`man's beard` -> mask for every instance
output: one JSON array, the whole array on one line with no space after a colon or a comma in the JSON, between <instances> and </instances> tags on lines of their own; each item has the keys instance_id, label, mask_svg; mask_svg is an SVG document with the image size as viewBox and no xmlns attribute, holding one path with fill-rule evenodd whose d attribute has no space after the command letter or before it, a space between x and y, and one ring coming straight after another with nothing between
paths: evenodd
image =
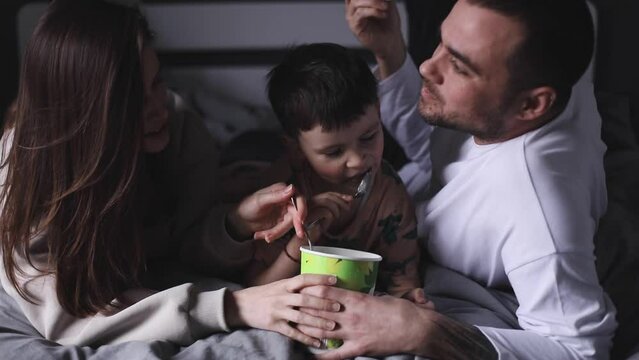
<instances>
[{"instance_id":1,"label":"man's beard","mask_svg":"<svg viewBox=\"0 0 639 360\"><path fill-rule=\"evenodd\" d=\"M426 122L432 125L467 133L484 142L495 142L504 138L505 132L502 120L505 109L502 103L497 109L488 109L487 111L477 112L475 116L471 119L466 115L454 112L446 113L430 111L422 104L420 99L419 110L420 114Z\"/></svg>"}]
</instances>

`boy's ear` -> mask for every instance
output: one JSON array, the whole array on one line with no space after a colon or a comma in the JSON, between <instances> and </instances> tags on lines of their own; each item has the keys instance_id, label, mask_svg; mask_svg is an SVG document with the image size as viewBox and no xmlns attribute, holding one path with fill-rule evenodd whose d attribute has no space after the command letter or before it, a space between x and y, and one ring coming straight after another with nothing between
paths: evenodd
<instances>
[{"instance_id":1,"label":"boy's ear","mask_svg":"<svg viewBox=\"0 0 639 360\"><path fill-rule=\"evenodd\" d=\"M300 147L298 141L292 137L288 135L284 135L283 138L284 145L288 154L290 161L294 164L300 164L304 159L304 157Z\"/></svg>"},{"instance_id":2,"label":"boy's ear","mask_svg":"<svg viewBox=\"0 0 639 360\"><path fill-rule=\"evenodd\" d=\"M522 120L526 121L535 120L546 117L551 111L552 107L556 101L557 97L556 90L551 87L543 86L526 91L523 95L519 103L519 108L516 115Z\"/></svg>"}]
</instances>

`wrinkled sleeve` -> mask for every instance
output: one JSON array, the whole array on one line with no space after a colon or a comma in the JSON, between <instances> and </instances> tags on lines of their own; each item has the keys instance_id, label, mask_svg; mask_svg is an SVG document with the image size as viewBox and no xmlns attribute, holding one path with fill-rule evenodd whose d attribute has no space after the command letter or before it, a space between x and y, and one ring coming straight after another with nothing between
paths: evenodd
<instances>
[{"instance_id":1,"label":"wrinkled sleeve","mask_svg":"<svg viewBox=\"0 0 639 360\"><path fill-rule=\"evenodd\" d=\"M95 347L105 344L112 344L130 341L142 341L159 340L168 341L181 345L188 345L199 339L212 333L229 330L224 317L224 298L227 284L216 280L211 280L195 283L186 283L157 293L147 289L132 289L124 292L118 300L122 307L108 309L103 313L83 318L72 316L64 310L57 300L55 279L54 275L42 275L22 258L18 257L19 264L28 275L40 275L32 278L19 277L19 282L25 285L28 292L34 296L35 303L30 302L21 297L9 282L3 266L0 277L3 288L17 303L31 324L47 339L65 345L86 345Z\"/></svg>"},{"instance_id":2,"label":"wrinkled sleeve","mask_svg":"<svg viewBox=\"0 0 639 360\"><path fill-rule=\"evenodd\" d=\"M581 253L570 253L549 255L509 271L509 278L520 304L516 314L522 330L478 327L488 337L500 355L499 359L607 359L612 337L616 326L614 306L599 286L593 259Z\"/></svg>"},{"instance_id":3,"label":"wrinkled sleeve","mask_svg":"<svg viewBox=\"0 0 639 360\"><path fill-rule=\"evenodd\" d=\"M385 127L403 149L409 161L398 173L402 179L411 198L418 200L423 197L429 184L431 176L430 137L432 126L425 122L418 110L418 104L421 85L420 76L415 65L407 55L405 62L398 71L379 83L380 108L382 121Z\"/></svg>"}]
</instances>

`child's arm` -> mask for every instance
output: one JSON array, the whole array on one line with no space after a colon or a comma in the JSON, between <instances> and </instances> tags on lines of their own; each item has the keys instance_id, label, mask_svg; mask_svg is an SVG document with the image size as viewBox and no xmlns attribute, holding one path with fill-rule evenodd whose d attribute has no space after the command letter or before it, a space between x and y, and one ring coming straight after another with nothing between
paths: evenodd
<instances>
[{"instance_id":1,"label":"child's arm","mask_svg":"<svg viewBox=\"0 0 639 360\"><path fill-rule=\"evenodd\" d=\"M263 243L256 244L256 259L250 264L248 269L245 273L245 284L251 286L264 284L291 277L299 273L300 269L300 246L308 244L306 239L301 239L291 232L287 239L282 238L271 244ZM341 219L344 213L349 210L352 200L352 196L330 192L315 195L309 204L309 214L307 218L309 224L317 219L321 219L316 226L308 230L312 243L316 245L320 245L324 229L330 229L333 224Z\"/></svg>"},{"instance_id":2,"label":"child's arm","mask_svg":"<svg viewBox=\"0 0 639 360\"><path fill-rule=\"evenodd\" d=\"M298 274L300 269L300 255L299 246L303 244L298 237L293 235L284 247L280 247L279 253L269 265L267 261L253 261L249 266L245 274L245 282L247 286L261 285L288 278ZM259 245L263 247L278 246L275 244L269 244L263 243Z\"/></svg>"}]
</instances>

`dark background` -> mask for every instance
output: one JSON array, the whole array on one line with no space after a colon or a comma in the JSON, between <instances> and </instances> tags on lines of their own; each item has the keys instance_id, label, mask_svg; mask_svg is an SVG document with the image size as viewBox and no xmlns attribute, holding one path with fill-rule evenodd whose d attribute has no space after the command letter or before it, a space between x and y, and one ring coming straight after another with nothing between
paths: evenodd
<instances>
[{"instance_id":1,"label":"dark background","mask_svg":"<svg viewBox=\"0 0 639 360\"><path fill-rule=\"evenodd\" d=\"M14 0L3 0L0 4L0 56L2 59L2 66L0 66L0 114L4 114L9 104L15 96L17 90L18 70L18 62L15 15L19 7L26 1Z\"/></svg>"},{"instance_id":2,"label":"dark background","mask_svg":"<svg viewBox=\"0 0 639 360\"><path fill-rule=\"evenodd\" d=\"M639 134L639 44L635 34L639 34L639 3L635 0L595 0L599 13L599 36L598 63L596 71L596 89L628 97L632 122L635 134ZM0 114L4 114L9 104L16 94L19 70L17 48L15 13L27 0L0 0L0 7L0 52L3 64L0 68ZM408 0L407 4L410 17L410 45L415 60L424 59L432 51L435 39L434 30L438 25L437 21L444 16L454 1L450 0ZM148 2L166 2L166 0L157 0Z\"/></svg>"}]
</instances>

